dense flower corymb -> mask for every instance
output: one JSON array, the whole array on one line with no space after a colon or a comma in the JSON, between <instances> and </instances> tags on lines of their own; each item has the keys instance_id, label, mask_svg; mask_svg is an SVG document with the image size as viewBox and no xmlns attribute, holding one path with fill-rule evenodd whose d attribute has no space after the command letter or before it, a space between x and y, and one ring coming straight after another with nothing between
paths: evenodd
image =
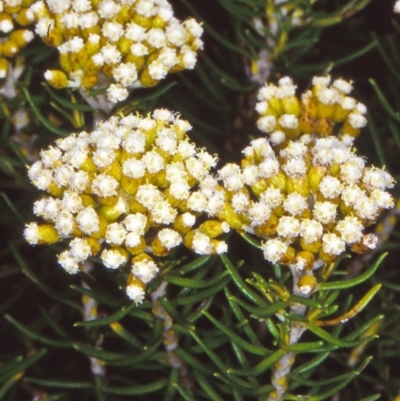
<instances>
[{"instance_id":1,"label":"dense flower corymb","mask_svg":"<svg viewBox=\"0 0 400 401\"><path fill-rule=\"evenodd\" d=\"M330 77L315 77L313 89L304 94L301 101L295 96L295 87L288 77L280 79L278 87L268 83L260 90L257 110L261 115L257 124L262 131L269 134L269 138L254 139L243 152L244 157L240 165L229 163L218 171L219 180L203 183L196 196L204 199L203 209L227 223L234 229L251 233L263 239L262 249L267 260L294 268L302 278L299 283L300 292L309 293L313 288L309 280L315 283L312 270L332 262L349 247L355 252L362 253L375 247L377 239L374 235L365 233L364 229L375 222L382 210L393 207L393 199L386 190L394 185L394 179L384 170L367 166L364 158L357 155L352 143L362 127L366 125L365 106L350 98L351 84L343 80L337 80L329 87ZM334 128L336 122L340 124L339 129Z\"/></svg>"},{"instance_id":2,"label":"dense flower corymb","mask_svg":"<svg viewBox=\"0 0 400 401\"><path fill-rule=\"evenodd\" d=\"M339 138L348 145L359 135L361 128L366 127L367 121L365 116L366 107L348 95L352 89L352 83L339 78L331 84L331 76L313 77L311 89L306 91L299 100L295 93L296 87L288 76L280 79L277 86L269 83L259 90L256 109L260 116L257 122L258 128L263 132L268 134L272 145L283 145L289 140L294 140L303 135L311 135L319 137L326 137L332 135L335 131L339 131Z\"/></svg>"},{"instance_id":3,"label":"dense flower corymb","mask_svg":"<svg viewBox=\"0 0 400 401\"><path fill-rule=\"evenodd\" d=\"M0 57L0 79L4 79L7 75L9 69L10 59L14 58L19 52L23 48L33 39L34 35L32 31L25 28L34 22L34 16L29 7L35 0L0 0L0 32L1 36Z\"/></svg>"},{"instance_id":4,"label":"dense flower corymb","mask_svg":"<svg viewBox=\"0 0 400 401\"><path fill-rule=\"evenodd\" d=\"M203 150L197 148L188 140L186 133L191 127L189 123L165 109L158 109L150 116L145 117L130 115L123 117L112 117L107 121L101 122L92 133L82 132L57 141L57 145L41 152L41 160L31 166L28 174L33 184L50 195L37 201L34 206L34 213L45 221L41 224L31 223L26 226L24 236L30 244L54 243L70 238L69 249L59 255L59 263L70 273L76 273L87 258L98 254L106 268L117 269L131 262L131 273L127 289L128 295L137 302L141 302L146 284L157 274L158 268L150 253L156 257L165 256L182 243L199 254L214 254L226 251L226 243L215 238L229 230L229 225L209 219L198 224L197 219L201 214L194 196L194 189L209 176L209 170L216 165L216 158Z\"/></svg>"},{"instance_id":5,"label":"dense flower corymb","mask_svg":"<svg viewBox=\"0 0 400 401\"><path fill-rule=\"evenodd\" d=\"M46 0L37 2L31 7L37 19L36 31L49 46L57 47L60 53L59 59L62 70L48 70L44 76L51 85L58 88L69 87L77 87L86 90L96 87L108 87L107 92L108 100L114 103L124 100L132 88L144 86L154 86L169 73L194 68L198 50L202 48L203 44L200 38L204 29L192 18L182 22L175 18L170 4L165 0L117 0L87 1L78 0L72 1Z\"/></svg>"}]
</instances>

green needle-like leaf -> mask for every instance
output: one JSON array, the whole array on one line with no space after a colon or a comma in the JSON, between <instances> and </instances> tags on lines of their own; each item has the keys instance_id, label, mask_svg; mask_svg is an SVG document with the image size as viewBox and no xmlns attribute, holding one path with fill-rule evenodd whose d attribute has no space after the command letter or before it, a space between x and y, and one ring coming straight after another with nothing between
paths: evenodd
<instances>
[{"instance_id":1,"label":"green needle-like leaf","mask_svg":"<svg viewBox=\"0 0 400 401\"><path fill-rule=\"evenodd\" d=\"M127 315L130 311L136 307L137 307L135 303L131 303L131 305L127 306L123 306L120 310L106 317L93 320L89 321L78 322L74 324L74 326L79 327L94 327L99 326L108 325L112 323L117 322Z\"/></svg>"},{"instance_id":2,"label":"green needle-like leaf","mask_svg":"<svg viewBox=\"0 0 400 401\"><path fill-rule=\"evenodd\" d=\"M223 332L234 342L239 346L245 350L253 354L262 356L266 356L270 354L270 351L264 348L259 347L252 344L244 340L237 334L222 323L213 317L207 312L203 310L203 314L218 328Z\"/></svg>"},{"instance_id":3,"label":"green needle-like leaf","mask_svg":"<svg viewBox=\"0 0 400 401\"><path fill-rule=\"evenodd\" d=\"M359 284L360 284L368 279L373 275L387 255L387 253L383 253L371 266L367 271L352 279L341 281L335 282L331 282L323 283L319 285L318 290L321 291L335 289L343 289L350 288Z\"/></svg>"},{"instance_id":4,"label":"green needle-like leaf","mask_svg":"<svg viewBox=\"0 0 400 401\"><path fill-rule=\"evenodd\" d=\"M161 380L148 384L138 384L126 387L120 386L121 387L111 386L103 386L103 391L110 394L121 395L141 395L146 394L153 393L166 387L168 383L168 379L161 379Z\"/></svg>"},{"instance_id":5,"label":"green needle-like leaf","mask_svg":"<svg viewBox=\"0 0 400 401\"><path fill-rule=\"evenodd\" d=\"M228 373L233 374L239 376L257 376L262 374L268 369L284 355L287 352L281 349L276 351L269 356L253 368L248 369L244 370L234 369L229 369Z\"/></svg>"}]
</instances>

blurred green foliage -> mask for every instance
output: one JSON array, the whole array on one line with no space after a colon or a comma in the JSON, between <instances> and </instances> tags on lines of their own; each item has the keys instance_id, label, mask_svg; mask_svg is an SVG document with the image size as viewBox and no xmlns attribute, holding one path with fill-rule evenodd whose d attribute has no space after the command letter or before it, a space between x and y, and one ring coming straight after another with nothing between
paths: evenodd
<instances>
[{"instance_id":1,"label":"blurred green foliage","mask_svg":"<svg viewBox=\"0 0 400 401\"><path fill-rule=\"evenodd\" d=\"M43 72L55 61L55 52L37 40L22 52L27 68L17 85L18 96L11 100L2 97L0 111L0 240L0 400L21 401L107 400L218 401L264 400L271 389L271 367L283 354L277 345L285 327L273 314L278 310L288 308L290 299L272 305L263 294L272 280L283 287L290 278L279 266L269 266L255 247L232 233L229 258L196 257L180 250L164 262L163 275L168 284L167 296L159 300L172 319L180 342L175 354L187 364L188 372L183 381L178 370L170 367L162 341L162 322L154 316L150 300L138 306L131 305L121 289L125 279L121 273L104 269L98 262L90 274L69 275L58 266L55 255L62 249L59 245L31 248L22 238L23 223L32 220L32 203L39 195L27 179L25 166L34 160L40 149L53 143L58 137L92 127L92 111L77 94L68 90L56 91L43 84ZM192 139L220 157L221 163L238 160L241 150L251 138L259 136L255 124L254 106L258 83L251 79L250 71L262 51L269 53L270 81L289 74L305 90L314 75L328 73L333 76L353 80L357 98L367 104L369 124L355 144L371 163L384 166L398 179L400 171L400 17L392 13L392 1L372 0L289 0L276 5L265 0L170 0L179 18L192 16L203 22L205 47L194 71L171 75L156 88L135 90L126 102L115 110L147 112L157 107L165 107L180 112L193 126ZM357 286L341 290L334 288L316 293L307 305L311 310L321 308L323 318L344 314L377 283L383 287L363 311L345 325L323 328L314 325L293 350L298 354L290 379L287 400L301 400L300 393L315 401L325 399L348 401L394 400L400 391L400 271L398 267L399 233L394 212L388 222L390 234L378 252L390 251L373 276L365 275ZM347 271L355 278L372 268L378 256L374 255L371 260L353 257L341 261L333 279L342 280ZM98 320L82 323L81 297L84 293L98 302ZM27 110L31 123L18 135L14 130L10 116L22 108ZM106 376L92 375L90 357L105 365ZM264 32L255 28L254 18L263 22ZM84 117L78 127L74 116L78 111ZM363 347L377 332L380 337ZM155 290L161 282L156 280L149 288ZM267 4L275 14L266 14ZM273 23L277 25L273 31L266 28Z\"/></svg>"}]
</instances>

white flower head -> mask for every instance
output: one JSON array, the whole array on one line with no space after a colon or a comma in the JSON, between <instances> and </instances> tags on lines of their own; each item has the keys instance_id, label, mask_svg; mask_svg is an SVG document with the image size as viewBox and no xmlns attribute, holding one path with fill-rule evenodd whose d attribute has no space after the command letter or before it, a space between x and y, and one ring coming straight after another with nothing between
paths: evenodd
<instances>
[{"instance_id":1,"label":"white flower head","mask_svg":"<svg viewBox=\"0 0 400 401\"><path fill-rule=\"evenodd\" d=\"M104 265L108 268L112 269L116 269L124 265L127 261L127 257L116 249L105 249L101 254L101 258Z\"/></svg>"},{"instance_id":2,"label":"white flower head","mask_svg":"<svg viewBox=\"0 0 400 401\"><path fill-rule=\"evenodd\" d=\"M264 255L265 259L273 263L277 263L284 256L288 249L288 245L279 239L272 239L267 241L262 244L262 248Z\"/></svg>"},{"instance_id":3,"label":"white flower head","mask_svg":"<svg viewBox=\"0 0 400 401\"><path fill-rule=\"evenodd\" d=\"M156 275L159 271L159 270L156 264L152 260L148 259L142 259L144 260L134 262L132 266L132 273L137 277L144 283L147 283L151 281Z\"/></svg>"},{"instance_id":4,"label":"white flower head","mask_svg":"<svg viewBox=\"0 0 400 401\"><path fill-rule=\"evenodd\" d=\"M181 236L177 231L167 228L166 228L159 231L157 236L161 243L169 250L173 248L178 246L182 241L182 237Z\"/></svg>"},{"instance_id":5,"label":"white flower head","mask_svg":"<svg viewBox=\"0 0 400 401\"><path fill-rule=\"evenodd\" d=\"M129 284L126 289L126 292L129 298L133 300L136 304L142 303L145 296L145 292L144 289L140 286L136 284Z\"/></svg>"},{"instance_id":6,"label":"white flower head","mask_svg":"<svg viewBox=\"0 0 400 401\"><path fill-rule=\"evenodd\" d=\"M195 232L192 243L193 251L198 254L203 255L211 254L213 250L213 248L210 237L198 231Z\"/></svg>"},{"instance_id":7,"label":"white flower head","mask_svg":"<svg viewBox=\"0 0 400 401\"><path fill-rule=\"evenodd\" d=\"M338 256L339 255L345 251L345 244L344 240L337 236L336 234L332 233L328 233L324 235L322 239L323 249L326 254L334 256Z\"/></svg>"},{"instance_id":8,"label":"white flower head","mask_svg":"<svg viewBox=\"0 0 400 401\"><path fill-rule=\"evenodd\" d=\"M79 262L77 261L69 250L67 250L58 255L58 263L70 274L76 274L79 270Z\"/></svg>"}]
</instances>

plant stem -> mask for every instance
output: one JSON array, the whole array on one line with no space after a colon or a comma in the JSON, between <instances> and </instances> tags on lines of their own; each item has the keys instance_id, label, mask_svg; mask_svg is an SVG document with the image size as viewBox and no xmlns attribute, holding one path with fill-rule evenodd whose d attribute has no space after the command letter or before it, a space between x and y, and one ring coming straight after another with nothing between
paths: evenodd
<instances>
[{"instance_id":1,"label":"plant stem","mask_svg":"<svg viewBox=\"0 0 400 401\"><path fill-rule=\"evenodd\" d=\"M291 351L287 351L285 355L274 364L274 371L271 379L271 383L275 389L269 394L268 401L281 401L288 386L288 376L295 361L295 352ZM292 345L297 344L306 329L303 323L291 320L289 324L289 337L288 342L282 342L281 345L286 349ZM297 271L294 267L291 270L294 280L293 291L293 295L301 296L308 299L312 293L306 295L302 293L297 285L298 280L302 273ZM306 306L296 303L292 303L290 310L291 314L305 315L306 310Z\"/></svg>"},{"instance_id":2,"label":"plant stem","mask_svg":"<svg viewBox=\"0 0 400 401\"><path fill-rule=\"evenodd\" d=\"M83 310L83 321L89 321L97 318L97 301L85 295L82 296ZM106 373L105 366L96 358L90 356L90 363L91 371L93 375L97 375L104 378ZM93 268L93 261L87 260L84 264L84 272L89 273ZM101 348L103 342L103 338L104 337L100 336L96 344L96 348ZM82 281L82 287L89 289L86 283Z\"/></svg>"},{"instance_id":3,"label":"plant stem","mask_svg":"<svg viewBox=\"0 0 400 401\"><path fill-rule=\"evenodd\" d=\"M167 312L159 300L162 297L166 295L167 282L163 281L159 287L151 295L153 306L152 312L158 319L162 320L163 326L162 332L164 345L167 355L167 360L172 367L178 370L180 379L181 385L187 388L192 387L192 383L188 376L188 368L186 364L174 351L178 345L179 340L176 332L172 329L173 321L172 317Z\"/></svg>"}]
</instances>

